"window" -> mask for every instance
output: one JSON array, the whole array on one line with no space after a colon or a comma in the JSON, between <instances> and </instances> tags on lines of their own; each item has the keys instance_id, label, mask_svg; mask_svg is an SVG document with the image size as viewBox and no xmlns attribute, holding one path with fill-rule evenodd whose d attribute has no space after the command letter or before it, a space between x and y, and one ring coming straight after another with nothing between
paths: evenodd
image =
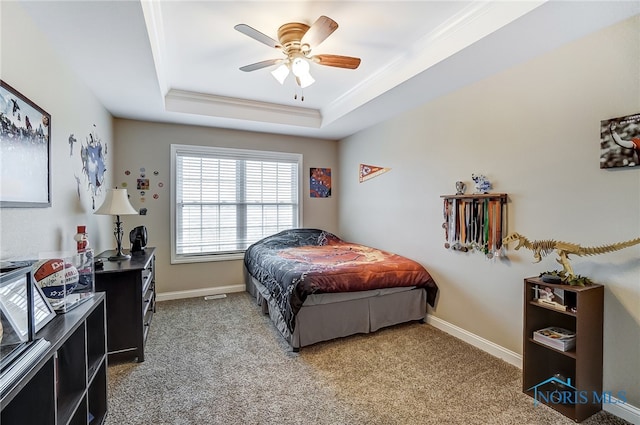
<instances>
[{"instance_id":1,"label":"window","mask_svg":"<svg viewBox=\"0 0 640 425\"><path fill-rule=\"evenodd\" d=\"M289 228L299 227L301 223L300 190L300 170L302 166L302 154L297 154L198 146L172 145L171 150L173 183L171 188L172 206L171 216L172 228L172 263L236 259L241 259L247 247L259 239Z\"/></svg>"}]
</instances>

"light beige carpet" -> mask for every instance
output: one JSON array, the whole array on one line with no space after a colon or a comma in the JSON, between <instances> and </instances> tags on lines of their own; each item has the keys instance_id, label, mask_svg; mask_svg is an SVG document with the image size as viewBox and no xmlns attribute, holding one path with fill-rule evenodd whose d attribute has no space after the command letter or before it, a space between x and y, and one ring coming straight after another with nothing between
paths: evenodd
<instances>
[{"instance_id":1,"label":"light beige carpet","mask_svg":"<svg viewBox=\"0 0 640 425\"><path fill-rule=\"evenodd\" d=\"M220 300L187 299L159 303L146 347L146 361L142 363L122 363L109 366L109 425L138 424L337 424L570 424L575 423L546 406L534 406L533 399L521 393L521 371L514 367L426 324L412 323L385 329L369 335L358 335L303 348L294 354L247 293L237 293ZM583 423L619 425L628 423L602 411Z\"/></svg>"}]
</instances>

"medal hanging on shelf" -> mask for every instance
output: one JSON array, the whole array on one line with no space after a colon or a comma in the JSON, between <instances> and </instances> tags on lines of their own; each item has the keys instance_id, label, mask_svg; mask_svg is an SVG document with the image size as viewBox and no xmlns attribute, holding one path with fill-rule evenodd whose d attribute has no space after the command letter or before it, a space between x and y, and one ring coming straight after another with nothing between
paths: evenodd
<instances>
[{"instance_id":1,"label":"medal hanging on shelf","mask_svg":"<svg viewBox=\"0 0 640 425\"><path fill-rule=\"evenodd\" d=\"M445 198L443 204L443 212L444 220L443 227L445 231L445 248L464 252L473 251L482 252L488 259L494 259L502 256L502 219L503 199L499 198L469 199Z\"/></svg>"},{"instance_id":2,"label":"medal hanging on shelf","mask_svg":"<svg viewBox=\"0 0 640 425\"><path fill-rule=\"evenodd\" d=\"M445 248L465 252L469 250L467 243L467 224L466 204L464 201L456 199L444 199L444 216L445 222L443 226L445 229L445 237L446 239Z\"/></svg>"},{"instance_id":3,"label":"medal hanging on shelf","mask_svg":"<svg viewBox=\"0 0 640 425\"><path fill-rule=\"evenodd\" d=\"M501 200L494 199L489 201L490 209L490 220L491 220L489 228L491 233L491 245L487 254L488 258L496 258L502 256L502 204Z\"/></svg>"}]
</instances>

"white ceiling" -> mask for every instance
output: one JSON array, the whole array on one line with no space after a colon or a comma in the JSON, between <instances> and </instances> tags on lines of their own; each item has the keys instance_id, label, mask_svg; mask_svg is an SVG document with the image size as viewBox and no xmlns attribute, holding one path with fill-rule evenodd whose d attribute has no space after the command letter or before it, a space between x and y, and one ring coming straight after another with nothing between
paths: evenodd
<instances>
[{"instance_id":1,"label":"white ceiling","mask_svg":"<svg viewBox=\"0 0 640 425\"><path fill-rule=\"evenodd\" d=\"M590 33L640 13L640 1L395 1L172 1L22 1L23 5L56 50L115 117L190 124L332 139L340 139L380 121ZM357 70L349 70L312 64L311 72L317 81L301 93L290 76L282 87L270 74L272 67L248 73L240 71L239 67L263 60L282 57L281 53L235 30L235 24L244 23L277 40L277 28L285 22L302 22L310 25L323 14L338 22L339 28L312 52L360 57L363 61Z\"/></svg>"}]
</instances>

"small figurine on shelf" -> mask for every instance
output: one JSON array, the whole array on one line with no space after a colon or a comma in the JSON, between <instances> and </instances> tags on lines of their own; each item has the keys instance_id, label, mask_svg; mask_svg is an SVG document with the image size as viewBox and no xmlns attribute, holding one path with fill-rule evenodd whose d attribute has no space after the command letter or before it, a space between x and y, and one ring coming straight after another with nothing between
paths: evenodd
<instances>
[{"instance_id":1,"label":"small figurine on shelf","mask_svg":"<svg viewBox=\"0 0 640 425\"><path fill-rule=\"evenodd\" d=\"M489 192L489 191L492 187L491 183L486 178L484 175L477 174L472 174L472 180L474 181L475 185L476 193L481 194L485 194Z\"/></svg>"},{"instance_id":2,"label":"small figurine on shelf","mask_svg":"<svg viewBox=\"0 0 640 425\"><path fill-rule=\"evenodd\" d=\"M77 233L74 237L74 239L77 243L77 252L85 252L89 248L89 244L88 235L86 232L86 226L77 226Z\"/></svg>"},{"instance_id":3,"label":"small figurine on shelf","mask_svg":"<svg viewBox=\"0 0 640 425\"><path fill-rule=\"evenodd\" d=\"M465 183L461 181L456 181L455 185L456 189L456 195L461 195L465 193L466 187Z\"/></svg>"}]
</instances>

